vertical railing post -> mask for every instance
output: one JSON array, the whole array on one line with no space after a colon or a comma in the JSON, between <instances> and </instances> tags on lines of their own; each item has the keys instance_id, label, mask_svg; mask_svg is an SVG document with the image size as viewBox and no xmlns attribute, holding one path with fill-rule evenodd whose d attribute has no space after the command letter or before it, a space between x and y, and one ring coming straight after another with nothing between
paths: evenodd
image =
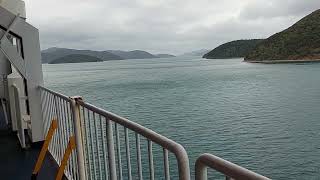
<instances>
[{"instance_id":1,"label":"vertical railing post","mask_svg":"<svg viewBox=\"0 0 320 180\"><path fill-rule=\"evenodd\" d=\"M84 157L84 152L83 145L82 136L80 116L80 107L77 103L77 100L82 100L82 97L76 96L75 97L71 97L71 101L72 117L73 122L74 126L74 132L76 143L76 150L78 165L79 176L80 180L86 180L85 162Z\"/></svg>"},{"instance_id":2,"label":"vertical railing post","mask_svg":"<svg viewBox=\"0 0 320 180\"><path fill-rule=\"evenodd\" d=\"M195 169L195 180L207 180L207 169L206 165L205 165L201 162L202 161L198 159L196 162Z\"/></svg>"},{"instance_id":3,"label":"vertical railing post","mask_svg":"<svg viewBox=\"0 0 320 180\"><path fill-rule=\"evenodd\" d=\"M115 151L114 147L113 130L111 120L107 119L107 144L108 152L109 166L110 170L109 171L110 175L110 179L113 180L117 180L116 168Z\"/></svg>"}]
</instances>

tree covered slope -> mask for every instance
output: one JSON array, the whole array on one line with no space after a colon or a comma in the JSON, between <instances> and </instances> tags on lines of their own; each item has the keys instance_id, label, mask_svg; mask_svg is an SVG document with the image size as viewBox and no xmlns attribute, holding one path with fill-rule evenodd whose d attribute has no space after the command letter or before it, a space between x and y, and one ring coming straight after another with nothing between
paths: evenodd
<instances>
[{"instance_id":1,"label":"tree covered slope","mask_svg":"<svg viewBox=\"0 0 320 180\"><path fill-rule=\"evenodd\" d=\"M255 46L263 41L260 39L254 39L250 40L238 40L229 42L221 45L211 51L203 56L203 58L210 59L223 59L234 58L245 57L250 51L254 49Z\"/></svg>"},{"instance_id":2,"label":"tree covered slope","mask_svg":"<svg viewBox=\"0 0 320 180\"><path fill-rule=\"evenodd\" d=\"M65 56L64 56L56 59L48 63L50 64L54 64L71 63L76 63L93 62L102 62L103 60L96 57L87 55L79 54L73 54Z\"/></svg>"},{"instance_id":3,"label":"tree covered slope","mask_svg":"<svg viewBox=\"0 0 320 180\"><path fill-rule=\"evenodd\" d=\"M292 26L285 30L270 37L262 42L249 53L245 57L245 61L263 61L270 60L268 61L281 60L320 60L320 10L318 10L305 17Z\"/></svg>"}]
</instances>

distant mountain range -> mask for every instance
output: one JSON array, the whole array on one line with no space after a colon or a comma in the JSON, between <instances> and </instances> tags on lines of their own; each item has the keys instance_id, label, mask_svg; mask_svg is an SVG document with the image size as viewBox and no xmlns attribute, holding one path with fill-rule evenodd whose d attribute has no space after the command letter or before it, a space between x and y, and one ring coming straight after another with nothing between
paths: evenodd
<instances>
[{"instance_id":1,"label":"distant mountain range","mask_svg":"<svg viewBox=\"0 0 320 180\"><path fill-rule=\"evenodd\" d=\"M217 47L211 51L203 49L182 54L181 56L203 56L203 58L213 59L230 58L235 58L244 57L244 61L255 62L277 62L316 61L320 61L320 10L316 10L287 29L281 32L277 33L266 39L239 40L228 42ZM69 62L76 62L78 58L79 62L85 61L84 57L90 58L86 61L104 61L113 60L136 59L168 58L175 57L175 56L168 54L152 54L148 52L139 50L130 51L114 50L99 51L85 50L80 50L54 47L42 51L42 63ZM67 58L71 58L71 60L67 60Z\"/></svg>"},{"instance_id":2,"label":"distant mountain range","mask_svg":"<svg viewBox=\"0 0 320 180\"><path fill-rule=\"evenodd\" d=\"M185 53L179 56L201 56L201 57L210 51L211 50L205 49L199 49L201 50L197 50Z\"/></svg>"},{"instance_id":3,"label":"distant mountain range","mask_svg":"<svg viewBox=\"0 0 320 180\"><path fill-rule=\"evenodd\" d=\"M239 58L244 57L251 51L255 48L257 44L261 43L264 40L260 39L253 39L251 40L238 40L229 42L221 45L211 51L203 56L203 58L210 59L222 59Z\"/></svg>"},{"instance_id":4,"label":"distant mountain range","mask_svg":"<svg viewBox=\"0 0 320 180\"><path fill-rule=\"evenodd\" d=\"M113 50L108 50L105 52L108 52L118 56L124 59L145 59L160 58L148 52L139 50L129 51Z\"/></svg>"},{"instance_id":5,"label":"distant mountain range","mask_svg":"<svg viewBox=\"0 0 320 180\"><path fill-rule=\"evenodd\" d=\"M176 56L168 54L156 54L155 56L159 57L160 58L171 58L176 57Z\"/></svg>"},{"instance_id":6,"label":"distant mountain range","mask_svg":"<svg viewBox=\"0 0 320 180\"><path fill-rule=\"evenodd\" d=\"M85 50L81 50L62 48L49 48L49 49L42 51L41 56L42 54L42 62L45 63L49 63L56 60L69 55L76 55L74 54L81 55L85 55L95 57L101 59L105 61L110 60L123 60L124 58L106 51L97 51Z\"/></svg>"},{"instance_id":7,"label":"distant mountain range","mask_svg":"<svg viewBox=\"0 0 320 180\"><path fill-rule=\"evenodd\" d=\"M102 62L103 60L96 57L87 55L79 54L70 54L72 55L67 55L60 58L58 58L48 63L51 64L55 64L70 63L74 63L91 62Z\"/></svg>"},{"instance_id":8,"label":"distant mountain range","mask_svg":"<svg viewBox=\"0 0 320 180\"><path fill-rule=\"evenodd\" d=\"M76 55L80 57L79 55L84 55L94 57L102 60L103 61L114 60L135 59L143 59L162 58L175 57L175 56L168 54L162 54L154 55L145 51L137 50L132 51L110 50L103 51L81 50L64 48L60 48L54 47L42 51L41 53L42 57L42 62L45 63L50 63L59 60L59 62L63 61L61 59L67 60L64 57L68 57L70 55ZM91 59L87 61L90 62ZM80 61L83 62L83 60ZM85 56L80 56L83 57Z\"/></svg>"}]
</instances>

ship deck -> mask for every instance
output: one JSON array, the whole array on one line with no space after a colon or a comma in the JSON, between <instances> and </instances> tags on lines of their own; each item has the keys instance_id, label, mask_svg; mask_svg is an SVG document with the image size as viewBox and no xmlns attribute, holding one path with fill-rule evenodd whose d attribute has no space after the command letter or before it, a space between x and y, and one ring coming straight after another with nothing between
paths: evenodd
<instances>
[{"instance_id":1,"label":"ship deck","mask_svg":"<svg viewBox=\"0 0 320 180\"><path fill-rule=\"evenodd\" d=\"M25 150L21 149L18 139L15 133L10 130L7 126L4 120L4 116L2 108L0 103L0 169L1 175L0 179L5 180L21 180L30 179L31 177L34 166L41 148L39 145L33 145L29 148ZM57 167L55 162L47 155L41 170L38 176L38 180L44 179L48 180L55 179L55 175L57 171Z\"/></svg>"}]
</instances>

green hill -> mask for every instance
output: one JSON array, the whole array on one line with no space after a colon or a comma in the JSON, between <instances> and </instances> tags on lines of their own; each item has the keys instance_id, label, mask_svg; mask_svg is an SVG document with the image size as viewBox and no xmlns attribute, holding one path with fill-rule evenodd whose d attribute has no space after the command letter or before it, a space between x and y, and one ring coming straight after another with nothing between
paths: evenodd
<instances>
[{"instance_id":1,"label":"green hill","mask_svg":"<svg viewBox=\"0 0 320 180\"><path fill-rule=\"evenodd\" d=\"M320 60L320 10L318 10L305 17L289 28L285 30L270 37L261 43L245 57L245 61L252 61L256 62L263 61L270 61L277 62L274 60L285 61L292 61L303 60L307 61L314 60Z\"/></svg>"},{"instance_id":2,"label":"green hill","mask_svg":"<svg viewBox=\"0 0 320 180\"><path fill-rule=\"evenodd\" d=\"M105 61L114 60L135 59L147 59L160 58L164 56L171 57L173 56L171 55L163 54L158 56L150 53L146 51L136 50L132 51L112 50L101 51L87 50L79 50L75 49L61 48L54 47L42 51L41 53L42 59L42 63L49 63L56 59L61 58L65 56L75 54L92 56L101 59Z\"/></svg>"},{"instance_id":3,"label":"green hill","mask_svg":"<svg viewBox=\"0 0 320 180\"><path fill-rule=\"evenodd\" d=\"M211 51L203 56L203 58L210 59L220 59L237 58L244 57L252 50L253 50L256 45L263 41L264 40L258 39L253 39L251 40L238 40L229 42L221 45Z\"/></svg>"},{"instance_id":4,"label":"green hill","mask_svg":"<svg viewBox=\"0 0 320 180\"><path fill-rule=\"evenodd\" d=\"M78 55L85 55L95 57L101 59L105 61L112 60L121 60L125 59L109 52L103 51L82 50L73 49L61 48L60 48L50 48L46 50L43 50L41 53L42 59L42 63L49 63L53 61L54 60L64 57L64 56L77 54Z\"/></svg>"},{"instance_id":5,"label":"green hill","mask_svg":"<svg viewBox=\"0 0 320 180\"><path fill-rule=\"evenodd\" d=\"M104 61L96 57L92 56L85 55L79 54L72 54L70 55L64 56L60 58L58 58L48 63L50 64L54 64L71 63L76 63L93 62L99 62Z\"/></svg>"}]
</instances>

